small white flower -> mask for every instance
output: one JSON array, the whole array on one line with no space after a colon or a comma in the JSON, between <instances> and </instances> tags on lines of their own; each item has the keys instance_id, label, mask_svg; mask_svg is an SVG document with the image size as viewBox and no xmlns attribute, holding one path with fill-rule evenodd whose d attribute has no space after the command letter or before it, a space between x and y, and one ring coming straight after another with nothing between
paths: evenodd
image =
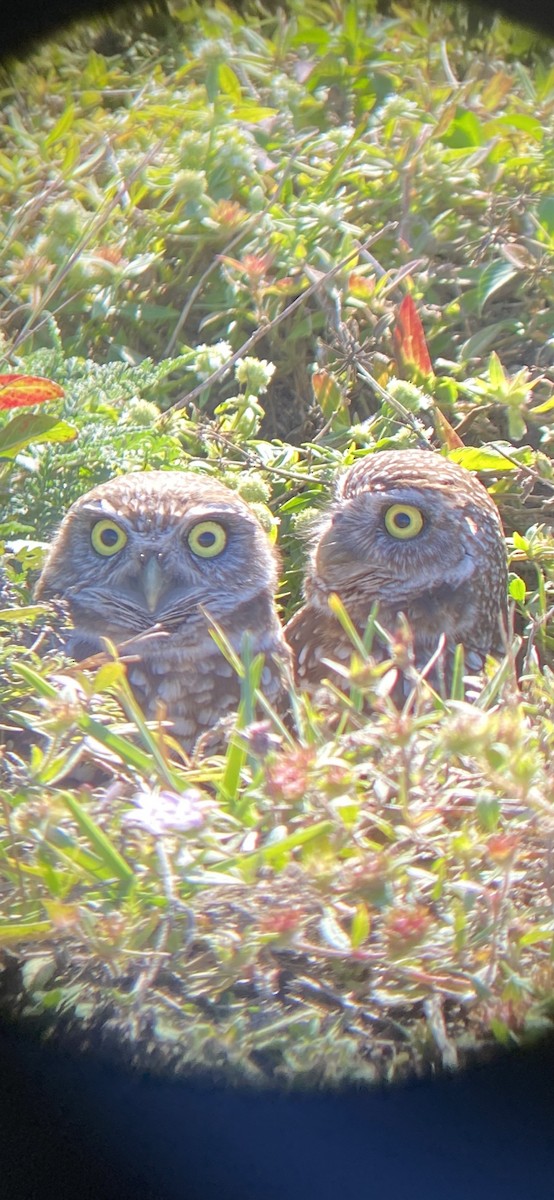
<instances>
[{"instance_id":1,"label":"small white flower","mask_svg":"<svg viewBox=\"0 0 554 1200\"><path fill-rule=\"evenodd\" d=\"M125 814L123 821L128 824L140 826L155 837L160 837L167 834L188 832L201 826L205 819L206 804L203 793L195 788L190 788L181 794L167 790L154 789L145 789L131 797L137 808Z\"/></svg>"},{"instance_id":2,"label":"small white flower","mask_svg":"<svg viewBox=\"0 0 554 1200\"><path fill-rule=\"evenodd\" d=\"M238 382L244 385L247 394L258 395L266 391L276 368L274 364L264 359L257 359L253 357L246 357L238 360L235 367L235 375Z\"/></svg>"},{"instance_id":3,"label":"small white flower","mask_svg":"<svg viewBox=\"0 0 554 1200\"><path fill-rule=\"evenodd\" d=\"M226 363L232 354L232 348L228 342L221 341L213 345L201 344L196 347L196 360L194 370L201 380L207 379L213 373Z\"/></svg>"}]
</instances>

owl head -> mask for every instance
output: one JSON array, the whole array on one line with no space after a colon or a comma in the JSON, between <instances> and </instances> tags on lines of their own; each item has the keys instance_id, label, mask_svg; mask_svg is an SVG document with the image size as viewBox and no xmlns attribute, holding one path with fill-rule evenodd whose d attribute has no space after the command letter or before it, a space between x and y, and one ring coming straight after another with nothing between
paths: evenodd
<instances>
[{"instance_id":1,"label":"owl head","mask_svg":"<svg viewBox=\"0 0 554 1200\"><path fill-rule=\"evenodd\" d=\"M498 513L486 490L469 472L437 454L416 450L378 452L358 460L339 481L334 502L315 530L306 589L306 596L323 599L332 591L340 595L354 590L357 599L369 604L376 600L405 606L413 598L441 587L446 595L486 570L490 559L503 561L502 531Z\"/></svg>"},{"instance_id":2,"label":"owl head","mask_svg":"<svg viewBox=\"0 0 554 1200\"><path fill-rule=\"evenodd\" d=\"M160 626L169 631L197 622L205 606L213 620L222 622L235 607L256 596L261 589L274 593L277 581L277 560L266 534L250 508L233 492L212 478L185 472L149 471L122 475L92 489L69 509L53 542L37 587L37 597L62 596L67 600L74 623L84 629L117 640Z\"/></svg>"}]
</instances>

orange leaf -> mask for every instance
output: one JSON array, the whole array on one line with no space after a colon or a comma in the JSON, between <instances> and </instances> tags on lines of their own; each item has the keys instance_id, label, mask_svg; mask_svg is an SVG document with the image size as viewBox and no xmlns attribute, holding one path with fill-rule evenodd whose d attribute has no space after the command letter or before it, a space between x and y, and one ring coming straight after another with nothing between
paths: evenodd
<instances>
[{"instance_id":1,"label":"orange leaf","mask_svg":"<svg viewBox=\"0 0 554 1200\"><path fill-rule=\"evenodd\" d=\"M481 104L490 111L494 111L500 104L504 97L510 93L513 89L513 81L511 76L502 71L493 75L481 93Z\"/></svg>"},{"instance_id":2,"label":"orange leaf","mask_svg":"<svg viewBox=\"0 0 554 1200\"><path fill-rule=\"evenodd\" d=\"M351 272L348 278L348 291L357 298L366 298L373 294L375 286L375 275L367 276L355 272Z\"/></svg>"},{"instance_id":3,"label":"orange leaf","mask_svg":"<svg viewBox=\"0 0 554 1200\"><path fill-rule=\"evenodd\" d=\"M341 391L334 377L326 370L315 371L312 377L312 385L315 398L318 402L324 411L331 406L334 410L341 401Z\"/></svg>"},{"instance_id":4,"label":"orange leaf","mask_svg":"<svg viewBox=\"0 0 554 1200\"><path fill-rule=\"evenodd\" d=\"M439 408L435 406L434 413L437 431L447 449L451 450L465 447L464 443L456 431Z\"/></svg>"},{"instance_id":5,"label":"orange leaf","mask_svg":"<svg viewBox=\"0 0 554 1200\"><path fill-rule=\"evenodd\" d=\"M64 390L57 384L45 378L18 374L5 374L0 376L0 409L8 409L33 405L46 401L59 398L64 395Z\"/></svg>"},{"instance_id":6,"label":"orange leaf","mask_svg":"<svg viewBox=\"0 0 554 1200\"><path fill-rule=\"evenodd\" d=\"M433 369L422 324L412 297L407 294L402 301L398 309L396 323L393 334L393 339L396 352L400 366L416 366L424 375L433 374Z\"/></svg>"}]
</instances>

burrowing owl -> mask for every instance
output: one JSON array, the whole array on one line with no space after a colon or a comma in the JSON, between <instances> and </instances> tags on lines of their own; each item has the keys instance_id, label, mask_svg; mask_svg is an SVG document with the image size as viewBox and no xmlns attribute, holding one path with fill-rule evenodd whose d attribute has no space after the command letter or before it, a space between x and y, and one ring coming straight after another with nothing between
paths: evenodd
<instances>
[{"instance_id":1,"label":"burrowing owl","mask_svg":"<svg viewBox=\"0 0 554 1200\"><path fill-rule=\"evenodd\" d=\"M496 507L483 486L468 471L435 453L417 450L372 453L355 463L339 480L334 502L315 528L305 583L305 604L290 621L285 632L295 658L298 683L313 685L334 674L323 659L346 662L353 653L352 643L329 608L328 597L336 592L359 632L364 633L372 606L378 601L378 622L394 636L402 612L411 626L416 666L422 668L436 649L444 633L446 664L458 642L466 649L466 670L479 672L487 653L501 651L501 631L506 615L506 562L501 523Z\"/></svg>"},{"instance_id":2,"label":"burrowing owl","mask_svg":"<svg viewBox=\"0 0 554 1200\"><path fill-rule=\"evenodd\" d=\"M212 478L184 472L155 471L122 475L92 489L69 509L53 542L37 586L37 598L64 597L75 628L67 650L78 659L103 648L101 638L109 638L129 660L128 679L148 718L165 712L173 732L187 750L191 750L199 736L237 708L240 694L239 678L210 635L210 618L221 627L234 650L240 654L244 633L250 634L251 653L265 655L261 686L269 702L278 704L282 693L281 668L290 659L273 601L278 577L278 557L252 510L233 492Z\"/></svg>"}]
</instances>

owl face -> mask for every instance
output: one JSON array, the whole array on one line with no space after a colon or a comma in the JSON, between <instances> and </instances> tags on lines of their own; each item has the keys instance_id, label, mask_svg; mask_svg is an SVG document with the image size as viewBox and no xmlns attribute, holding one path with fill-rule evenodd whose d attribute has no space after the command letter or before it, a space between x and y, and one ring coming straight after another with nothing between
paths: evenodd
<instances>
[{"instance_id":1,"label":"owl face","mask_svg":"<svg viewBox=\"0 0 554 1200\"><path fill-rule=\"evenodd\" d=\"M483 569L491 546L496 553L502 540L499 516L485 489L468 473L447 460L424 451L382 452L356 462L339 484L335 505L317 529L310 570L319 591L339 593L355 588L357 598L403 604L439 587L453 592Z\"/></svg>"},{"instance_id":2,"label":"owl face","mask_svg":"<svg viewBox=\"0 0 554 1200\"><path fill-rule=\"evenodd\" d=\"M278 707L286 703L283 675L291 661L274 604L279 559L257 519L238 495L213 479L185 472L152 472L123 475L98 486L76 502L65 516L48 556L35 593L40 598L59 596L66 601L74 627L64 644L70 656L81 660L103 649L105 637L116 644L126 664L128 682L146 717L164 723L187 752L195 751L204 735L218 738L217 729L238 709L242 690L237 672L212 637L213 622L217 622L236 654L241 654L247 634L251 654L262 657L261 684L267 701Z\"/></svg>"},{"instance_id":3,"label":"owl face","mask_svg":"<svg viewBox=\"0 0 554 1200\"><path fill-rule=\"evenodd\" d=\"M233 492L212 479L184 473L155 471L121 476L93 489L72 506L62 523L41 576L37 596L63 595L68 601L75 623L106 636L117 637L143 632L156 625L170 631L196 623L205 607L214 621L224 621L240 599L243 603L258 593L261 583L272 592L276 586L277 560L265 534L249 507Z\"/></svg>"}]
</instances>

